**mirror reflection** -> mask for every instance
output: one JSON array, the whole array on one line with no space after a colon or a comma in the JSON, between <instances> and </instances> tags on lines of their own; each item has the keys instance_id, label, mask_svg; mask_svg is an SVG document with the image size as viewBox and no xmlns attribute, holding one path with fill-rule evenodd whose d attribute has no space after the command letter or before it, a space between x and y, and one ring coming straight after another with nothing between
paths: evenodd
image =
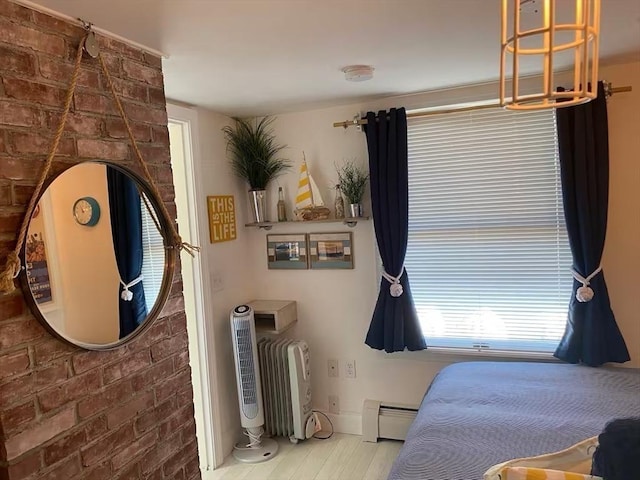
<instances>
[{"instance_id":1,"label":"mirror reflection","mask_svg":"<svg viewBox=\"0 0 640 480\"><path fill-rule=\"evenodd\" d=\"M77 345L88 347L114 344L135 332L147 319L159 300L168 261L158 214L140 181L119 168L104 163L83 163L69 169L55 179L44 192L32 215L24 248L27 282L32 295L33 305L48 327L61 337Z\"/></svg>"}]
</instances>

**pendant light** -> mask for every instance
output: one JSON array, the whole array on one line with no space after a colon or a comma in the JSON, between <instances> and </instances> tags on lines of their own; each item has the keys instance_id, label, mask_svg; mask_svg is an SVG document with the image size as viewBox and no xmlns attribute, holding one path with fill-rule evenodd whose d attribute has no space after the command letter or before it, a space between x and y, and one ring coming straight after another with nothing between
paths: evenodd
<instances>
[{"instance_id":1,"label":"pendant light","mask_svg":"<svg viewBox=\"0 0 640 480\"><path fill-rule=\"evenodd\" d=\"M598 63L598 48L600 17L600 0L565 0L558 2L554 0L502 0L501 25L500 100L500 105L513 110L533 110L569 106L588 102L597 96ZM523 65L532 71L541 64L533 64L534 59L541 63L542 74L534 93L522 94ZM571 72L574 85L564 85L567 91L555 92L559 85L556 81L554 69ZM507 73L511 73L511 82L507 82ZM573 9L573 11L560 10L560 8Z\"/></svg>"}]
</instances>

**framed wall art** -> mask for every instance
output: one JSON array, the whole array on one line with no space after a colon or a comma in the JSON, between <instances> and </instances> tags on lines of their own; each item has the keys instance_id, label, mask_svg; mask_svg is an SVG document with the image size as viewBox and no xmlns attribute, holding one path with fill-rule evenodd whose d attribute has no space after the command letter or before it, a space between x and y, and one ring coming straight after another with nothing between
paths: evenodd
<instances>
[{"instance_id":1,"label":"framed wall art","mask_svg":"<svg viewBox=\"0 0 640 480\"><path fill-rule=\"evenodd\" d=\"M309 234L309 253L311 269L354 269L354 263L351 232L346 232L342 233L316 233Z\"/></svg>"},{"instance_id":2,"label":"framed wall art","mask_svg":"<svg viewBox=\"0 0 640 480\"><path fill-rule=\"evenodd\" d=\"M269 234L267 238L268 269L308 269L307 243L305 234Z\"/></svg>"}]
</instances>

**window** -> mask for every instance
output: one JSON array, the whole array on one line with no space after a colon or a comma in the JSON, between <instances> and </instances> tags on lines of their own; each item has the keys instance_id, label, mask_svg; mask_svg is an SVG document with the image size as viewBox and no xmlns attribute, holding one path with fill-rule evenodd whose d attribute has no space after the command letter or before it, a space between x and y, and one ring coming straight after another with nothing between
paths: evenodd
<instances>
[{"instance_id":1,"label":"window","mask_svg":"<svg viewBox=\"0 0 640 480\"><path fill-rule=\"evenodd\" d=\"M143 286L148 313L152 309L159 294L162 283L164 273L165 253L163 238L156 226L156 219L152 217L142 198L140 204L142 216L143 266L142 264ZM150 203L148 207L153 208Z\"/></svg>"},{"instance_id":2,"label":"window","mask_svg":"<svg viewBox=\"0 0 640 480\"><path fill-rule=\"evenodd\" d=\"M522 112L488 109L409 119L408 145L409 151L409 239L405 264L410 275L411 287L422 328L429 346L459 348L551 352L555 349L564 331L572 287L571 256L563 215L555 117L554 110Z\"/></svg>"}]
</instances>

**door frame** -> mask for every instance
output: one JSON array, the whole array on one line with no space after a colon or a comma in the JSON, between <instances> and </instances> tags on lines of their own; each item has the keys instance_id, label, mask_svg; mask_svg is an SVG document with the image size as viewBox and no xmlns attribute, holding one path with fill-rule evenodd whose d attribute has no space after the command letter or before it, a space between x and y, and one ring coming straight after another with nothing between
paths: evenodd
<instances>
[{"instance_id":1,"label":"door frame","mask_svg":"<svg viewBox=\"0 0 640 480\"><path fill-rule=\"evenodd\" d=\"M187 318L189 341L189 350L194 398L194 411L201 472L211 471L224 462L224 455L222 437L222 421L218 395L218 380L213 328L206 320L206 313L212 311L211 296L204 294L211 291L209 275L203 270L208 264L208 236L203 234L200 219L207 219L206 204L198 199L204 199L201 170L200 166L201 156L198 129L198 110L167 103L168 123L181 125L184 141L185 177L189 228L193 243L203 247L193 258L187 254L181 255L181 262L189 261L193 262L193 284L195 300L195 318Z\"/></svg>"}]
</instances>

